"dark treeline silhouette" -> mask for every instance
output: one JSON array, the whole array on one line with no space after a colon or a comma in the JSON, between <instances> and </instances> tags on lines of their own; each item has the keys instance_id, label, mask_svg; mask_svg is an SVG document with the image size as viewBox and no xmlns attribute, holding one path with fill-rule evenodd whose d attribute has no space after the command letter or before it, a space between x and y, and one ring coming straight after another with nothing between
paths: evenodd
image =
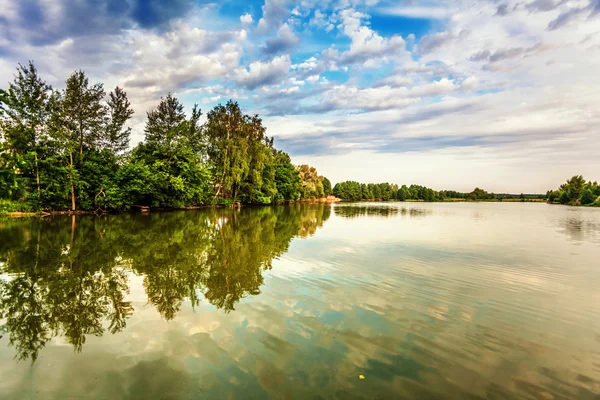
<instances>
[{"instance_id":1,"label":"dark treeline silhouette","mask_svg":"<svg viewBox=\"0 0 600 400\"><path fill-rule=\"evenodd\" d=\"M326 204L281 207L263 207L238 210L216 209L180 212L93 217L89 216L57 216L43 219L7 220L0 222L0 272L5 276L0 282L0 318L4 319L3 330L20 359L36 359L40 350L56 335L62 335L80 352L88 335L100 336L107 330L112 333L122 331L135 308L127 299L130 273L141 275L148 300L166 320L174 319L186 298L195 306L200 303L199 291L207 301L226 312L231 311L242 298L260 293L264 271L271 268L272 260L286 252L292 238L312 235L329 217L331 210Z\"/></svg>"},{"instance_id":2,"label":"dark treeline silhouette","mask_svg":"<svg viewBox=\"0 0 600 400\"><path fill-rule=\"evenodd\" d=\"M101 83L91 84L84 71L76 71L67 79L63 90L55 90L39 76L34 64L30 62L27 66L20 65L7 90L0 90L0 211L74 210L128 210L134 205L175 208L222 203L268 204L322 197L329 194L332 185L313 168L306 165L294 166L286 153L275 149L273 138L267 137L261 118L244 114L236 102L218 105L208 112L206 123L200 125L201 110L195 105L188 116L177 98L168 93L147 116L144 141L129 151L131 128L126 126L133 114L126 92L117 86L108 96Z\"/></svg>"}]
</instances>

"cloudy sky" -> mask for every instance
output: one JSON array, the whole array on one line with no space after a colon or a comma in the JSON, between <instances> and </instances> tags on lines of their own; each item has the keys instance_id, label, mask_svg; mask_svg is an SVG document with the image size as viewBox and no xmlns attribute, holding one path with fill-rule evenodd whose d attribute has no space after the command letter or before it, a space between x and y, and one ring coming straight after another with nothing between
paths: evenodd
<instances>
[{"instance_id":1,"label":"cloudy sky","mask_svg":"<svg viewBox=\"0 0 600 400\"><path fill-rule=\"evenodd\" d=\"M189 109L196 101L204 111L231 98L237 100L247 113L259 113L278 147L290 153L295 164L308 163L335 182L347 179L421 184L440 189L470 190L477 185L496 192L544 192L577 173L592 179L600 179L600 0L445 0L415 1L359 0L224 0L217 2L206 0L0 0L0 87L6 87L17 64L33 60L47 81L59 89L70 72L80 68L110 89L117 85L125 88L135 109L133 143L142 140L145 115L168 91L177 95Z\"/></svg>"}]
</instances>

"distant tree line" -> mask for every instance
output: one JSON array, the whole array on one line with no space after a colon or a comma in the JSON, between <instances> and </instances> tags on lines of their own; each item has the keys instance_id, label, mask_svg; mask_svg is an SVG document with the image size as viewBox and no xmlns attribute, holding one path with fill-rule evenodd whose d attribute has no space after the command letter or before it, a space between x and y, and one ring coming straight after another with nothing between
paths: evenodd
<instances>
[{"instance_id":1,"label":"distant tree line","mask_svg":"<svg viewBox=\"0 0 600 400\"><path fill-rule=\"evenodd\" d=\"M573 205L589 205L600 206L600 187L597 182L586 181L581 174L573 177L559 187L558 190L548 191L546 195L549 202Z\"/></svg>"},{"instance_id":2,"label":"distant tree line","mask_svg":"<svg viewBox=\"0 0 600 400\"><path fill-rule=\"evenodd\" d=\"M276 149L259 116L244 114L236 102L216 106L207 115L206 123L200 124L201 110L195 105L188 116L178 99L170 94L161 99L157 107L147 114L144 141L130 151L131 128L126 125L134 113L125 91L117 86L108 96L101 83L90 83L84 71L76 71L67 79L64 90L55 90L39 76L32 61L27 66L19 65L14 80L5 91L0 89L0 211L57 210L126 210L135 205L173 208L239 202L250 204L266 204L322 197L331 193L331 183L308 165L294 166L286 153Z\"/></svg>"},{"instance_id":3,"label":"distant tree line","mask_svg":"<svg viewBox=\"0 0 600 400\"><path fill-rule=\"evenodd\" d=\"M464 193L448 190L436 191L430 188L423 186L414 184L409 186L403 185L399 187L395 184L386 183L372 184L366 184L353 181L347 181L336 184L333 189L333 194L341 199L350 201L373 200L379 200L383 201L396 200L402 201L411 200L416 200L432 202L437 201L442 201L450 199L481 200L489 200L498 199L505 195L497 195L478 188L469 193Z\"/></svg>"}]
</instances>

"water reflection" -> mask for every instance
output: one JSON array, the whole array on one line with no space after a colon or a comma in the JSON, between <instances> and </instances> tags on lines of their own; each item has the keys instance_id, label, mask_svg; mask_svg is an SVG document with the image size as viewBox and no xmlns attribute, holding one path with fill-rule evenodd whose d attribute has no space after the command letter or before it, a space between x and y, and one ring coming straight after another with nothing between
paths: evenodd
<instances>
[{"instance_id":1,"label":"water reflection","mask_svg":"<svg viewBox=\"0 0 600 400\"><path fill-rule=\"evenodd\" d=\"M400 207L392 205L384 205L380 206L374 205L355 205L352 204L348 205L337 205L334 209L335 216L346 218L371 217L381 217L385 218L400 215L408 215L411 217L417 217L427 215L432 213L431 210L420 208L412 208Z\"/></svg>"},{"instance_id":2,"label":"water reflection","mask_svg":"<svg viewBox=\"0 0 600 400\"><path fill-rule=\"evenodd\" d=\"M571 240L580 242L581 241L589 240L594 241L600 241L600 224L594 222L589 219L589 215L585 214L577 215L567 217L562 220L561 221L559 232L563 233L568 236Z\"/></svg>"},{"instance_id":3,"label":"water reflection","mask_svg":"<svg viewBox=\"0 0 600 400\"><path fill-rule=\"evenodd\" d=\"M235 210L215 210L101 217L61 217L20 221L4 221L0 227L0 270L3 275L0 285L0 317L4 322L1 330L9 336L9 345L14 346L19 360L31 359L34 363L41 349L54 337L60 335L77 350L81 351L88 335L102 336L106 330L113 334L123 330L134 310L130 302L125 301L129 288L128 278L131 273L144 276L143 285L149 300L167 321L176 317L186 297L195 306L200 302L199 292L212 304L226 312L232 311L241 298L259 294L263 279L262 272L271 268L272 259L286 252L292 237L312 235L329 218L330 208L326 205L275 207Z\"/></svg>"}]
</instances>

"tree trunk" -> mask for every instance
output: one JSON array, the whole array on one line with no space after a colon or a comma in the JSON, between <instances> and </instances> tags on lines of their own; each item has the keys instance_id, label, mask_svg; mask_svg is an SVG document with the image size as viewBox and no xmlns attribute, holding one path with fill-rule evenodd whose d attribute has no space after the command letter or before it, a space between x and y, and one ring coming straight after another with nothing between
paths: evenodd
<instances>
[{"instance_id":1,"label":"tree trunk","mask_svg":"<svg viewBox=\"0 0 600 400\"><path fill-rule=\"evenodd\" d=\"M231 127L230 118L228 115L227 126L227 135L225 151L223 166L223 171L222 175L221 182L219 182L219 187L217 191L213 200L213 204L215 203L225 180L226 170L228 162L227 158L228 154L229 146L229 142Z\"/></svg>"},{"instance_id":2,"label":"tree trunk","mask_svg":"<svg viewBox=\"0 0 600 400\"><path fill-rule=\"evenodd\" d=\"M40 177L38 165L38 161L37 152L35 152L34 155L35 163L36 175L36 179L38 195L38 201L40 200L41 196Z\"/></svg>"},{"instance_id":3,"label":"tree trunk","mask_svg":"<svg viewBox=\"0 0 600 400\"><path fill-rule=\"evenodd\" d=\"M74 190L73 175L73 159L72 150L69 150L70 160L69 178L70 182L71 196L71 211L75 211L76 210L76 206Z\"/></svg>"}]
</instances>

